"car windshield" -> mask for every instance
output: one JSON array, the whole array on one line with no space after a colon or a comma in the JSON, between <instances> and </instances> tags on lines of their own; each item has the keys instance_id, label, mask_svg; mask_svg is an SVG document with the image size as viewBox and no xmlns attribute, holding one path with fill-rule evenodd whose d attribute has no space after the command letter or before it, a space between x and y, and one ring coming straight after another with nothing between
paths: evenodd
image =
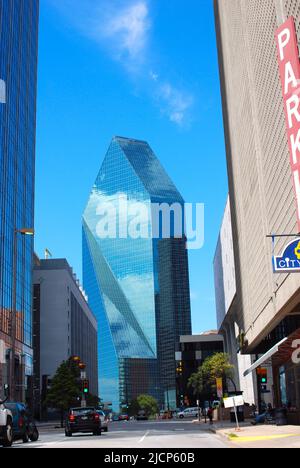
<instances>
[{"instance_id":1,"label":"car windshield","mask_svg":"<svg viewBox=\"0 0 300 468\"><path fill-rule=\"evenodd\" d=\"M75 409L71 410L71 414L75 416L87 416L95 412L94 408L78 408L80 409Z\"/></svg>"}]
</instances>

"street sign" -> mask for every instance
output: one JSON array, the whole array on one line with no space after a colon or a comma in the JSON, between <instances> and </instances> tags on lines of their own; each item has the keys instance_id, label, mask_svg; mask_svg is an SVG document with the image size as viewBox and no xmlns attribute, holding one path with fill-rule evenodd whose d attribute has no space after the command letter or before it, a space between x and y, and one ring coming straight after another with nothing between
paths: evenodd
<instances>
[{"instance_id":1,"label":"street sign","mask_svg":"<svg viewBox=\"0 0 300 468\"><path fill-rule=\"evenodd\" d=\"M236 421L236 426L237 424L236 430L239 431L240 429L237 411L237 407L242 406L244 406L244 400L243 396L235 396L233 397L232 397L224 399L224 404L225 408L234 408L235 417Z\"/></svg>"},{"instance_id":2,"label":"street sign","mask_svg":"<svg viewBox=\"0 0 300 468\"><path fill-rule=\"evenodd\" d=\"M236 396L232 397L226 398L224 400L224 404L225 408L232 408L242 406L244 406L244 400L243 396Z\"/></svg>"},{"instance_id":3,"label":"street sign","mask_svg":"<svg viewBox=\"0 0 300 468\"><path fill-rule=\"evenodd\" d=\"M296 239L290 242L285 248L281 256L274 256L273 261L274 273L300 273L300 238L296 238Z\"/></svg>"},{"instance_id":4,"label":"street sign","mask_svg":"<svg viewBox=\"0 0 300 468\"><path fill-rule=\"evenodd\" d=\"M291 16L276 32L276 39L278 54L278 59L285 113L286 117L286 123L287 135L289 143L290 157L290 164L292 172L292 176L297 209L297 213L298 231L300 231L300 118L299 120L300 104L299 88L300 78L300 69L299 52L296 27L295 19Z\"/></svg>"}]
</instances>

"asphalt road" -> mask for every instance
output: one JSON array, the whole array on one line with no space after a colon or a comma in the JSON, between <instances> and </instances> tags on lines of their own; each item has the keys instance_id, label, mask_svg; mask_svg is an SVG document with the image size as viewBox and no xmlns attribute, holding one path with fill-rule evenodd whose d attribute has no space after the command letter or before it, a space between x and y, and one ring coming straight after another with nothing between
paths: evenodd
<instances>
[{"instance_id":1,"label":"asphalt road","mask_svg":"<svg viewBox=\"0 0 300 468\"><path fill-rule=\"evenodd\" d=\"M40 438L39 442L26 444L16 442L13 447L21 449L36 448L134 448L142 449L145 448L169 449L228 448L228 445L224 439L210 432L208 426L194 424L189 421L162 421L160 422L114 422L110 424L108 433L105 433L100 437L88 435L75 435L69 439L65 437L64 432L48 428L40 428Z\"/></svg>"}]
</instances>

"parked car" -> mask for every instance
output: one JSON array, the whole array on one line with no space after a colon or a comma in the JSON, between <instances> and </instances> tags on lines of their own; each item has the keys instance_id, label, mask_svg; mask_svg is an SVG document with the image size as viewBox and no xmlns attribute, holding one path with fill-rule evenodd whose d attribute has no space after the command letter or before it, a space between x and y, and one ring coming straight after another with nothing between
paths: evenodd
<instances>
[{"instance_id":1,"label":"parked car","mask_svg":"<svg viewBox=\"0 0 300 468\"><path fill-rule=\"evenodd\" d=\"M145 411L141 410L141 412L140 410L136 418L137 421L148 421L148 416L147 416Z\"/></svg>"},{"instance_id":2,"label":"parked car","mask_svg":"<svg viewBox=\"0 0 300 468\"><path fill-rule=\"evenodd\" d=\"M102 432L101 427L101 420L100 416L95 408L88 407L86 408L74 408L70 409L66 420L65 429L65 433L66 437L72 437L73 434L78 433L91 433L100 436Z\"/></svg>"},{"instance_id":3,"label":"parked car","mask_svg":"<svg viewBox=\"0 0 300 468\"><path fill-rule=\"evenodd\" d=\"M36 426L29 412L26 407L23 403L15 402L9 402L5 404L5 408L11 412L13 419L13 440L22 440L24 444L29 442L29 440L33 441L37 441L39 437L39 434Z\"/></svg>"},{"instance_id":4,"label":"parked car","mask_svg":"<svg viewBox=\"0 0 300 468\"><path fill-rule=\"evenodd\" d=\"M129 421L130 419L129 415L125 414L121 414L120 416L119 414L119 421Z\"/></svg>"},{"instance_id":5,"label":"parked car","mask_svg":"<svg viewBox=\"0 0 300 468\"><path fill-rule=\"evenodd\" d=\"M102 410L97 410L98 415L99 414L101 422L101 430L104 432L108 432L108 428L109 418Z\"/></svg>"},{"instance_id":6,"label":"parked car","mask_svg":"<svg viewBox=\"0 0 300 468\"><path fill-rule=\"evenodd\" d=\"M0 401L0 444L4 447L11 447L13 443L13 416L10 410L9 410L4 406L5 400L4 401Z\"/></svg>"},{"instance_id":7,"label":"parked car","mask_svg":"<svg viewBox=\"0 0 300 468\"><path fill-rule=\"evenodd\" d=\"M188 418L194 418L198 417L199 411L197 407L193 407L195 408L186 408L186 409L182 411L177 414L177 418L181 419Z\"/></svg>"}]
</instances>

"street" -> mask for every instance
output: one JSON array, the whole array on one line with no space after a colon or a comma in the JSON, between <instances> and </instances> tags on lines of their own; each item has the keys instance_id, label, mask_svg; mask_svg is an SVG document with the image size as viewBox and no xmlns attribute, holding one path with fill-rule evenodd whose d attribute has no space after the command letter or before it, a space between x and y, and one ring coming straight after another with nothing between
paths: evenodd
<instances>
[{"instance_id":1,"label":"street","mask_svg":"<svg viewBox=\"0 0 300 468\"><path fill-rule=\"evenodd\" d=\"M179 421L139 422L131 421L133 422L114 422L110 424L109 432L104 434L100 437L82 434L76 435L69 439L65 437L64 431L47 428L40 428L40 438L38 442L34 443L25 444L17 442L12 446L15 448L114 448L138 448L179 449L220 448L228 448L229 444L224 440L218 436L211 433L208 426L194 424L190 421L183 422Z\"/></svg>"}]
</instances>

